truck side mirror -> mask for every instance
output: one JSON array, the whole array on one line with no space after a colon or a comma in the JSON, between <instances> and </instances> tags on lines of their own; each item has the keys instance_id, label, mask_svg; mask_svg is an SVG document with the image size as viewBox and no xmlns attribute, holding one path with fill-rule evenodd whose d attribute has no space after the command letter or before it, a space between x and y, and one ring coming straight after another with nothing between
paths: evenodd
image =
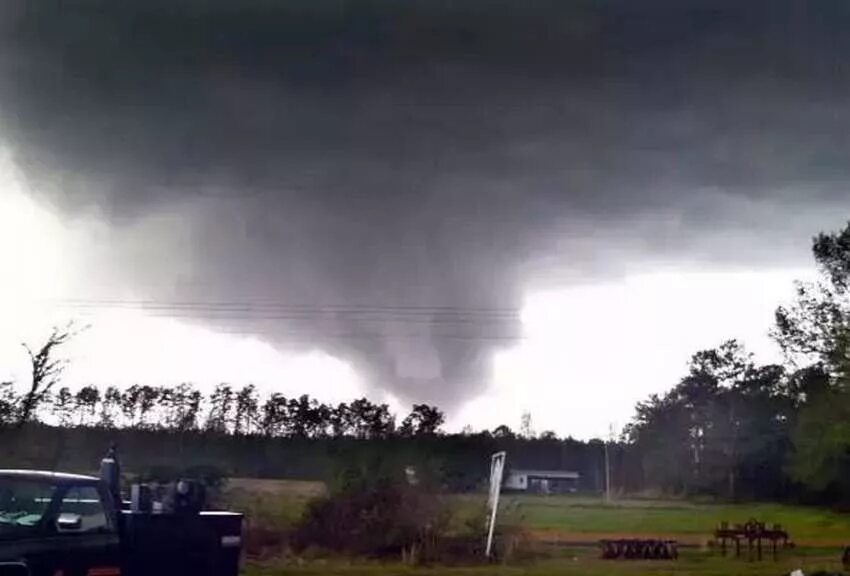
<instances>
[{"instance_id":1,"label":"truck side mirror","mask_svg":"<svg viewBox=\"0 0 850 576\"><path fill-rule=\"evenodd\" d=\"M82 516L75 513L60 513L56 521L56 527L58 532L79 532L82 528Z\"/></svg>"}]
</instances>

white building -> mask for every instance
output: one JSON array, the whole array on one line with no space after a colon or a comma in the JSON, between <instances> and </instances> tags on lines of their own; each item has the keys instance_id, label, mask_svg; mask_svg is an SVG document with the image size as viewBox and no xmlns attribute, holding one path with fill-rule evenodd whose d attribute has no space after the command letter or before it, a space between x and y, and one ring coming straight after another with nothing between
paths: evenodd
<instances>
[{"instance_id":1,"label":"white building","mask_svg":"<svg viewBox=\"0 0 850 576\"><path fill-rule=\"evenodd\" d=\"M511 469L506 476L503 486L504 490L509 490L547 494L552 493L571 493L577 491L580 475L576 472L571 471L533 470Z\"/></svg>"}]
</instances>

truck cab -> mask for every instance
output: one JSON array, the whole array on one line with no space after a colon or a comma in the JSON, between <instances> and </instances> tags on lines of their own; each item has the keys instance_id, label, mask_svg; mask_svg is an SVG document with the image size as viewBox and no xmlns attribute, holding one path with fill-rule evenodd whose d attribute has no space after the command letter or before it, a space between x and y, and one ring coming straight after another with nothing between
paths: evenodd
<instances>
[{"instance_id":1,"label":"truck cab","mask_svg":"<svg viewBox=\"0 0 850 576\"><path fill-rule=\"evenodd\" d=\"M14 575L49 576L119 576L122 572L121 537L118 522L118 514L105 486L98 477L40 471L0 470L0 576Z\"/></svg>"},{"instance_id":2,"label":"truck cab","mask_svg":"<svg viewBox=\"0 0 850 576\"><path fill-rule=\"evenodd\" d=\"M242 514L204 510L203 487L185 478L175 482L169 502L153 506L146 486L137 484L131 487L132 500L123 501L117 459L112 449L101 465L101 477L28 470L0 470L0 576L184 576L188 575L237 576L241 549Z\"/></svg>"}]
</instances>

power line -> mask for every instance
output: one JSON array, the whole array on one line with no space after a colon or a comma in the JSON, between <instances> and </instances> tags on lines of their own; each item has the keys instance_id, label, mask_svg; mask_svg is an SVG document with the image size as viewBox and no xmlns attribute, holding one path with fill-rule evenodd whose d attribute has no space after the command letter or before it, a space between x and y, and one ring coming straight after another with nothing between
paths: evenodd
<instances>
[{"instance_id":1,"label":"power line","mask_svg":"<svg viewBox=\"0 0 850 576\"><path fill-rule=\"evenodd\" d=\"M478 342L491 341L519 341L524 339L522 335L488 332L484 333L443 330L432 330L416 332L405 332L394 330L377 330L372 326L365 326L363 330L336 331L326 327L304 327L300 329L285 325L278 329L273 329L266 324L269 319L260 319L266 326L252 325L250 329L234 329L216 326L214 331L218 333L251 336L265 335L284 339L288 341L351 340L357 339L364 340L428 340L432 341L447 340L454 340ZM168 315L158 315L154 318L162 318L186 320L218 320L222 322L255 322L257 319L235 318L201 318L189 315L172 316ZM95 314L83 313L82 318L91 318Z\"/></svg>"},{"instance_id":2,"label":"power line","mask_svg":"<svg viewBox=\"0 0 850 576\"><path fill-rule=\"evenodd\" d=\"M372 340L377 341L394 340L426 340L431 341L450 340L472 342L519 342L526 339L520 335L470 335L439 333L421 334L382 332L378 333L357 332L339 333L329 333L317 332L312 334L300 333L294 333L286 331L276 332L266 331L228 330L216 330L216 332L225 334L246 336L270 336L283 339L287 342L298 343L311 343L326 340L339 340L343 341L356 340Z\"/></svg>"},{"instance_id":3,"label":"power line","mask_svg":"<svg viewBox=\"0 0 850 576\"><path fill-rule=\"evenodd\" d=\"M499 325L516 325L520 319L518 311L484 309L393 307L310 306L273 303L203 302L116 301L112 300L68 301L48 301L52 307L72 310L85 315L92 315L104 311L142 311L150 316L176 318L219 320L243 320L255 322L285 321L300 324L421 325L444 327L454 327L498 329Z\"/></svg>"},{"instance_id":4,"label":"power line","mask_svg":"<svg viewBox=\"0 0 850 576\"><path fill-rule=\"evenodd\" d=\"M519 310L506 308L487 308L448 306L374 305L319 305L293 304L271 301L176 301L154 300L79 299L55 299L42 301L59 307L78 308L119 308L177 310L269 310L309 314L389 314L412 315L440 315L514 318L519 316Z\"/></svg>"},{"instance_id":5,"label":"power line","mask_svg":"<svg viewBox=\"0 0 850 576\"><path fill-rule=\"evenodd\" d=\"M224 323L225 327L215 330L220 333L250 336L267 335L293 342L317 342L323 340L427 340L431 341L452 340L477 342L494 341L506 342L523 340L522 336L509 329L519 324L519 312L515 310L440 306L308 305L266 301L188 301L84 299L44 300L47 305L62 309L71 309L83 317L93 317L104 311L143 311L149 317L188 320L201 320ZM389 326L422 326L425 330L413 331L385 329ZM226 324L238 324L251 323L251 329L227 329ZM282 326L272 328L269 323L280 322Z\"/></svg>"}]
</instances>

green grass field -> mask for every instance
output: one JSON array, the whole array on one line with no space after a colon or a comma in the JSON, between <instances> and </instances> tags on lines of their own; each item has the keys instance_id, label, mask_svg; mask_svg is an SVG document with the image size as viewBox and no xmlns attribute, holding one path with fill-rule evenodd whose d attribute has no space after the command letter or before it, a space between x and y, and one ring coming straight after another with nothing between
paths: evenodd
<instances>
[{"instance_id":1,"label":"green grass field","mask_svg":"<svg viewBox=\"0 0 850 576\"><path fill-rule=\"evenodd\" d=\"M521 524L541 550L533 562L510 566L434 567L413 567L396 564L321 559L305 560L271 560L263 564L247 564L246 573L251 576L335 574L354 576L405 574L429 576L526 575L648 576L653 575L706 576L736 574L780 576L800 567L807 573L818 570L840 571L840 548L850 544L850 515L814 508L762 503L742 504L699 503L680 500L616 500L609 505L594 497L506 495L502 500L501 515L507 522ZM265 525L286 526L297 518L310 498L323 492L322 484L289 482L240 480L230 485L233 502L250 517L260 517ZM770 523L781 523L798 547L781 552L778 561L770 560L767 552L763 562L750 562L745 558L723 557L709 545L714 528L721 522L742 523L751 518ZM598 539L613 536L660 536L676 539L686 546L677 561L621 561L601 560L594 544ZM480 511L485 495L449 496L460 517Z\"/></svg>"},{"instance_id":2,"label":"green grass field","mask_svg":"<svg viewBox=\"0 0 850 576\"><path fill-rule=\"evenodd\" d=\"M605 534L666 535L696 544L710 537L713 530L720 522L743 523L752 518L772 524L779 523L791 534L792 540L801 546L829 546L850 545L850 515L814 508L765 503L733 504L708 504L683 501L635 500L615 501L608 506L597 498L567 497L516 496L504 498L505 509L520 517L524 525L535 532L571 535L587 534L592 537Z\"/></svg>"},{"instance_id":3,"label":"green grass field","mask_svg":"<svg viewBox=\"0 0 850 576\"><path fill-rule=\"evenodd\" d=\"M841 573L840 557L835 550L807 550L784 555L777 561L750 562L744 559L724 558L712 553L698 550L685 550L676 561L623 561L601 560L595 550L588 548L567 549L534 562L510 566L488 565L461 567L413 567L396 564L369 562L324 561L273 563L265 565L249 565L244 572L249 576L317 575L366 576L406 575L417 576L683 576L733 576L737 575L768 576L786 575L798 568L809 574L821 570Z\"/></svg>"},{"instance_id":4,"label":"green grass field","mask_svg":"<svg viewBox=\"0 0 850 576\"><path fill-rule=\"evenodd\" d=\"M230 478L223 496L223 503L229 509L244 513L249 520L267 527L283 529L289 526L299 518L308 502L312 499L325 493L325 485L320 482L315 482L280 480L265 480L246 478Z\"/></svg>"}]
</instances>

